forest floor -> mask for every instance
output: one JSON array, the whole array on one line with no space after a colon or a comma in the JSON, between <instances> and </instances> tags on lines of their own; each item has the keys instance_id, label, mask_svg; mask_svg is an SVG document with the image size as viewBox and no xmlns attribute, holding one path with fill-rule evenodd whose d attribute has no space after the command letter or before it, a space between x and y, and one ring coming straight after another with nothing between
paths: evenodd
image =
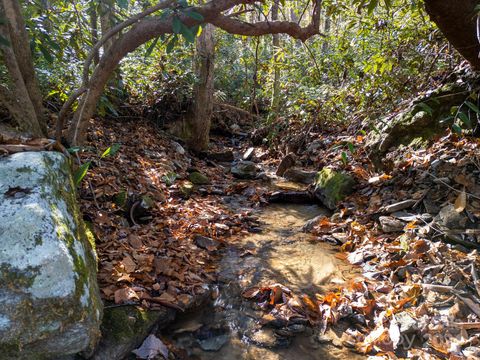
<instances>
[{"instance_id":1,"label":"forest floor","mask_svg":"<svg viewBox=\"0 0 480 360\"><path fill-rule=\"evenodd\" d=\"M325 211L316 218L306 242L332 254L328 262L337 261L335 266L348 270L310 288L297 286L288 276L240 277L234 295L255 309L256 323L274 329L275 340L308 335L315 338L318 347L329 346L362 354L375 354L379 358L472 358L480 356L480 285L477 272L480 260L477 254L479 231L477 220L480 216L480 141L447 134L425 150L398 149L388 155L391 171L384 173L375 172L368 161L364 147L366 139L353 128L334 127L327 132L308 131L298 152L297 165L316 171L326 165L354 176L357 182L354 193L343 201L333 215ZM273 174L280 160L279 153L287 144L269 148L257 146L253 157L264 173L258 180L236 180L230 172L230 163L192 156L182 146L148 124L112 122L105 120L96 123L89 135L90 148L80 154L82 161L92 161L92 166L81 186L80 192L82 212L96 233L99 262L99 282L103 298L109 304L137 304L150 309L170 307L181 313L198 305L198 299L210 298L218 303L222 261L227 256L241 257L242 262L261 257L259 245L240 241L259 233L264 233L287 213L280 212L265 220L261 213L266 211L270 195L282 181ZM231 151L238 160L251 145L248 139L213 137L211 152L227 155ZM163 336L174 358L194 358L188 349L183 349L172 337ZM210 331L206 336L201 324L181 330L222 342L223 335ZM284 223L278 232L282 236L288 226L300 228L297 221L306 221L318 214L313 211L295 218L295 224ZM122 146L115 156L101 158L97 155L116 142ZM196 171L206 176L192 188L187 181ZM353 358L352 353L343 350L337 354L328 351L329 358ZM302 134L299 126L285 130L283 138L292 133ZM275 351L276 356L263 358L290 358ZM222 358L209 355L204 359ZM320 261L318 268L328 266ZM300 241L294 236L290 242Z\"/></svg>"}]
</instances>

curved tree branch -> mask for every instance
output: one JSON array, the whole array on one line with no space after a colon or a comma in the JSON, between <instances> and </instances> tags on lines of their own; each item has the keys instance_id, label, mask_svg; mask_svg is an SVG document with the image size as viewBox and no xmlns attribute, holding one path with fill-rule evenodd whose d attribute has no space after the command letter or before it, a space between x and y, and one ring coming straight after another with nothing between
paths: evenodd
<instances>
[{"instance_id":1,"label":"curved tree branch","mask_svg":"<svg viewBox=\"0 0 480 360\"><path fill-rule=\"evenodd\" d=\"M68 137L69 143L73 145L83 142L88 119L93 115L98 100L111 74L118 65L122 58L146 42L163 34L173 33L172 17L165 19L150 17L145 17L135 23L132 27L113 43L109 49L104 53L85 87L87 91L81 100L69 130ZM191 8L202 15L205 23L211 23L233 34L257 36L275 33L284 33L304 41L314 35L319 33L320 11L321 0L315 0L311 24L303 28L296 23L284 21L266 22L261 22L250 24L222 15L223 12L241 4L251 4L260 0L213 0L202 6ZM180 19L188 28L201 23L185 15L179 14ZM79 90L74 95L80 96ZM74 102L69 102L68 107Z\"/></svg>"}]
</instances>

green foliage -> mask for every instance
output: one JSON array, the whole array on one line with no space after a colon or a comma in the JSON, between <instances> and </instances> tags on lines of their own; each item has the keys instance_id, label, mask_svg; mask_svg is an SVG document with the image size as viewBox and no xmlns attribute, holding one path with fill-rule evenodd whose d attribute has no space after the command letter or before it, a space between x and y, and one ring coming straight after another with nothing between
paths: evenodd
<instances>
[{"instance_id":1,"label":"green foliage","mask_svg":"<svg viewBox=\"0 0 480 360\"><path fill-rule=\"evenodd\" d=\"M215 33L216 47L215 90L219 101L231 103L249 110L258 109L270 122L280 118L320 122L333 121L338 122L367 120L372 129L382 115L398 108L402 103L431 86L435 77L442 74L458 61L445 45L445 41L425 15L420 1L382 0L352 0L348 1L324 0L322 4L321 30L324 36L316 36L303 43L280 34L280 46L274 47L271 36L252 38L231 35L217 29ZM123 103L142 104L148 117L153 112L165 114L184 113L192 95L192 89L197 80L193 70L194 43L201 30L201 23L206 20L195 8L199 1L178 0L172 7L155 13L161 19L172 19L173 33L153 39L123 59L119 72L99 101L98 115L120 116ZM81 0L77 1L51 0L46 7L45 2L31 0L24 2L25 17L31 40L31 46L42 87L48 101L56 104L64 102L69 94L80 84L83 63L94 44L90 16L95 13L100 17L104 11L98 1ZM109 9L113 14L111 21L114 25L156 3L152 1L111 0ZM280 20L299 21L303 27L308 21L308 0L280 2ZM464 130L474 128L478 122L477 100L471 99L453 113L456 126ZM264 20L270 14L273 0L234 8L241 20L250 21ZM269 113L276 70L279 70L279 111ZM100 19L97 19L98 37L101 37ZM163 121L163 117L155 116L155 122ZM429 112L428 105L424 104L422 110ZM189 27L192 20L200 24Z\"/></svg>"},{"instance_id":2,"label":"green foliage","mask_svg":"<svg viewBox=\"0 0 480 360\"><path fill-rule=\"evenodd\" d=\"M106 157L113 156L120 150L121 146L121 145L117 143L115 144L114 144L105 150L102 154L100 158L102 158L101 159Z\"/></svg>"},{"instance_id":3,"label":"green foliage","mask_svg":"<svg viewBox=\"0 0 480 360\"><path fill-rule=\"evenodd\" d=\"M74 173L73 176L75 186L79 186L81 182L86 175L88 171L91 164L91 161L87 161L89 162L84 163L81 165L79 167Z\"/></svg>"},{"instance_id":4,"label":"green foliage","mask_svg":"<svg viewBox=\"0 0 480 360\"><path fill-rule=\"evenodd\" d=\"M471 132L478 128L480 124L480 110L477 104L479 100L479 94L474 91L469 96L460 106L455 106L451 108L451 116L445 120L452 120L453 118L452 130L457 133L460 134L464 132Z\"/></svg>"},{"instance_id":5,"label":"green foliage","mask_svg":"<svg viewBox=\"0 0 480 360\"><path fill-rule=\"evenodd\" d=\"M177 174L173 172L170 172L162 176L162 180L166 185L170 187L171 186L174 184L178 176Z\"/></svg>"},{"instance_id":6,"label":"green foliage","mask_svg":"<svg viewBox=\"0 0 480 360\"><path fill-rule=\"evenodd\" d=\"M73 174L74 183L78 187L82 181L87 174L90 167L93 161L90 160L80 165L77 169ZM99 160L107 157L113 156L121 149L121 145L117 143L109 147L100 155ZM74 154L87 149L83 147L73 147L68 149L68 153Z\"/></svg>"}]
</instances>

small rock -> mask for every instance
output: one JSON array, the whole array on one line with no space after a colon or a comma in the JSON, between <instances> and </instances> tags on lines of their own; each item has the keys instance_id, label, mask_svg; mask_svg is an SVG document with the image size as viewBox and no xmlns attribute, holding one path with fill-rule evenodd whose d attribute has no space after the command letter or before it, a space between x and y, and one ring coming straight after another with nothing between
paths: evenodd
<instances>
[{"instance_id":1,"label":"small rock","mask_svg":"<svg viewBox=\"0 0 480 360\"><path fill-rule=\"evenodd\" d=\"M294 335L294 333L287 328L283 328L275 330L275 335L281 337L293 337Z\"/></svg>"},{"instance_id":2,"label":"small rock","mask_svg":"<svg viewBox=\"0 0 480 360\"><path fill-rule=\"evenodd\" d=\"M220 328L203 327L198 331L197 336L197 341L201 348L205 351L219 351L228 341L230 337L228 333L228 330Z\"/></svg>"},{"instance_id":3,"label":"small rock","mask_svg":"<svg viewBox=\"0 0 480 360\"><path fill-rule=\"evenodd\" d=\"M258 171L256 164L250 161L241 161L234 165L231 169L231 173L232 173L234 177L241 179L254 179L257 177Z\"/></svg>"},{"instance_id":4,"label":"small rock","mask_svg":"<svg viewBox=\"0 0 480 360\"><path fill-rule=\"evenodd\" d=\"M270 328L264 328L253 332L249 334L247 332L246 336L251 342L257 346L270 349L281 348L288 347L291 341L290 337L277 336L275 332L279 330L274 330Z\"/></svg>"},{"instance_id":5,"label":"small rock","mask_svg":"<svg viewBox=\"0 0 480 360\"><path fill-rule=\"evenodd\" d=\"M224 334L226 335L221 335L209 338L202 340L198 340L198 342L201 348L205 351L219 351L225 344L229 339L229 335Z\"/></svg>"},{"instance_id":6,"label":"small rock","mask_svg":"<svg viewBox=\"0 0 480 360\"><path fill-rule=\"evenodd\" d=\"M449 229L465 229L467 224L468 218L462 213L458 213L453 205L449 204L441 209L439 213L435 219L437 223Z\"/></svg>"},{"instance_id":7,"label":"small rock","mask_svg":"<svg viewBox=\"0 0 480 360\"><path fill-rule=\"evenodd\" d=\"M246 152L243 154L242 159L246 161L250 161L253 157L255 152L255 148L253 147L249 147Z\"/></svg>"},{"instance_id":8,"label":"small rock","mask_svg":"<svg viewBox=\"0 0 480 360\"><path fill-rule=\"evenodd\" d=\"M405 225L402 221L389 216L381 216L379 219L380 224L383 232L388 233L397 232L402 231Z\"/></svg>"},{"instance_id":9,"label":"small rock","mask_svg":"<svg viewBox=\"0 0 480 360\"><path fill-rule=\"evenodd\" d=\"M172 144L176 152L180 154L180 155L184 155L185 153L185 149L178 143L174 141L172 141Z\"/></svg>"},{"instance_id":10,"label":"small rock","mask_svg":"<svg viewBox=\"0 0 480 360\"><path fill-rule=\"evenodd\" d=\"M197 171L193 171L195 172L190 173L188 177L189 181L194 184L197 185L206 185L210 184L210 182L207 176Z\"/></svg>"},{"instance_id":11,"label":"small rock","mask_svg":"<svg viewBox=\"0 0 480 360\"><path fill-rule=\"evenodd\" d=\"M399 326L400 332L403 334L410 333L414 332L418 330L417 322L408 312L404 311L399 313L395 314L395 318Z\"/></svg>"},{"instance_id":12,"label":"small rock","mask_svg":"<svg viewBox=\"0 0 480 360\"><path fill-rule=\"evenodd\" d=\"M287 330L293 333L301 333L305 332L306 328L306 326L301 324L292 324L288 326L287 325Z\"/></svg>"},{"instance_id":13,"label":"small rock","mask_svg":"<svg viewBox=\"0 0 480 360\"><path fill-rule=\"evenodd\" d=\"M209 251L213 251L218 249L221 243L217 241L208 237L201 235L197 234L195 235L194 236L194 241L197 246L201 248L205 249Z\"/></svg>"},{"instance_id":14,"label":"small rock","mask_svg":"<svg viewBox=\"0 0 480 360\"><path fill-rule=\"evenodd\" d=\"M212 153L211 152L208 156L210 159L221 162L230 162L234 161L234 155L232 151L230 150L225 150L227 151Z\"/></svg>"},{"instance_id":15,"label":"small rock","mask_svg":"<svg viewBox=\"0 0 480 360\"><path fill-rule=\"evenodd\" d=\"M325 334L319 334L317 338L316 339L319 343L324 344L330 343L334 340L332 338Z\"/></svg>"},{"instance_id":16,"label":"small rock","mask_svg":"<svg viewBox=\"0 0 480 360\"><path fill-rule=\"evenodd\" d=\"M230 126L230 130L231 130L233 134L239 133L241 129L239 125L237 124L233 124Z\"/></svg>"},{"instance_id":17,"label":"small rock","mask_svg":"<svg viewBox=\"0 0 480 360\"><path fill-rule=\"evenodd\" d=\"M294 168L290 168L285 171L283 177L288 180L294 182L305 184L310 184L314 181L316 174L316 172L301 170L303 169Z\"/></svg>"},{"instance_id":18,"label":"small rock","mask_svg":"<svg viewBox=\"0 0 480 360\"><path fill-rule=\"evenodd\" d=\"M182 197L186 199L190 197L194 189L194 187L192 183L188 181L184 181L180 186L179 189L181 193Z\"/></svg>"},{"instance_id":19,"label":"small rock","mask_svg":"<svg viewBox=\"0 0 480 360\"><path fill-rule=\"evenodd\" d=\"M417 201L412 199L413 200L407 200L389 205L385 207L385 212L389 213L393 213L399 211L407 209L413 206Z\"/></svg>"},{"instance_id":20,"label":"small rock","mask_svg":"<svg viewBox=\"0 0 480 360\"><path fill-rule=\"evenodd\" d=\"M289 153L283 158L277 168L276 173L277 176L283 176L286 171L287 170L295 165L295 157L293 153Z\"/></svg>"},{"instance_id":21,"label":"small rock","mask_svg":"<svg viewBox=\"0 0 480 360\"><path fill-rule=\"evenodd\" d=\"M264 230L262 228L258 227L250 227L246 230L250 233L260 233Z\"/></svg>"},{"instance_id":22,"label":"small rock","mask_svg":"<svg viewBox=\"0 0 480 360\"><path fill-rule=\"evenodd\" d=\"M319 215L307 221L303 227L302 226L302 231L308 233L312 231L313 229L320 221L322 219L326 216L324 215Z\"/></svg>"},{"instance_id":23,"label":"small rock","mask_svg":"<svg viewBox=\"0 0 480 360\"><path fill-rule=\"evenodd\" d=\"M312 154L318 151L322 146L322 141L320 140L315 140L308 145L307 150L306 148L307 153Z\"/></svg>"}]
</instances>

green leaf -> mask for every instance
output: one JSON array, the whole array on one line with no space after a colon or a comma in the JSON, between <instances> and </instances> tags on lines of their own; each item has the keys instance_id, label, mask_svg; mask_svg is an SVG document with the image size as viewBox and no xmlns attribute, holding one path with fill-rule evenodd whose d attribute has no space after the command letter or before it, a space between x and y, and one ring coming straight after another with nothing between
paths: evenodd
<instances>
[{"instance_id":1,"label":"green leaf","mask_svg":"<svg viewBox=\"0 0 480 360\"><path fill-rule=\"evenodd\" d=\"M172 21L172 27L173 31L175 34L179 34L181 31L183 23L180 20L177 16L175 16Z\"/></svg>"},{"instance_id":2,"label":"green leaf","mask_svg":"<svg viewBox=\"0 0 480 360\"><path fill-rule=\"evenodd\" d=\"M158 36L147 49L146 53L145 54L145 58L149 57L152 53L154 49L158 42L159 38Z\"/></svg>"},{"instance_id":3,"label":"green leaf","mask_svg":"<svg viewBox=\"0 0 480 360\"><path fill-rule=\"evenodd\" d=\"M80 166L75 172L73 175L75 186L79 186L79 185L83 179L86 175L91 164L91 161L88 161Z\"/></svg>"},{"instance_id":4,"label":"green leaf","mask_svg":"<svg viewBox=\"0 0 480 360\"><path fill-rule=\"evenodd\" d=\"M422 103L417 104L417 108L418 107L424 111L429 115L432 116L433 114L433 110L430 106L425 103L422 102Z\"/></svg>"},{"instance_id":5,"label":"green leaf","mask_svg":"<svg viewBox=\"0 0 480 360\"><path fill-rule=\"evenodd\" d=\"M171 53L173 49L176 44L177 40L177 36L175 35L169 42L167 45L166 50L167 54Z\"/></svg>"},{"instance_id":6,"label":"green leaf","mask_svg":"<svg viewBox=\"0 0 480 360\"><path fill-rule=\"evenodd\" d=\"M353 144L349 142L348 142L347 146L348 146L350 152L353 154L355 153L355 148Z\"/></svg>"},{"instance_id":7,"label":"green leaf","mask_svg":"<svg viewBox=\"0 0 480 360\"><path fill-rule=\"evenodd\" d=\"M469 101L466 101L465 104L467 106L473 111L478 114L480 113L480 110L476 105Z\"/></svg>"},{"instance_id":8,"label":"green leaf","mask_svg":"<svg viewBox=\"0 0 480 360\"><path fill-rule=\"evenodd\" d=\"M457 117L464 125L470 129L472 128L471 120L470 119L466 113L460 112L459 112L457 116Z\"/></svg>"},{"instance_id":9,"label":"green leaf","mask_svg":"<svg viewBox=\"0 0 480 360\"><path fill-rule=\"evenodd\" d=\"M204 22L204 17L200 13L193 11L185 11L184 14L189 17L195 20Z\"/></svg>"},{"instance_id":10,"label":"green leaf","mask_svg":"<svg viewBox=\"0 0 480 360\"><path fill-rule=\"evenodd\" d=\"M113 156L118 152L121 147L121 144L115 143L104 151L100 158L102 158L101 159L109 156Z\"/></svg>"},{"instance_id":11,"label":"green leaf","mask_svg":"<svg viewBox=\"0 0 480 360\"><path fill-rule=\"evenodd\" d=\"M456 124L453 124L452 127L452 129L455 133L460 134L462 133L462 131L461 127Z\"/></svg>"},{"instance_id":12,"label":"green leaf","mask_svg":"<svg viewBox=\"0 0 480 360\"><path fill-rule=\"evenodd\" d=\"M345 165L349 164L348 163L348 158L346 152L343 151L341 155L342 159L342 161L344 164Z\"/></svg>"},{"instance_id":13,"label":"green leaf","mask_svg":"<svg viewBox=\"0 0 480 360\"><path fill-rule=\"evenodd\" d=\"M379 0L371 0L368 6L367 10L369 14L372 14L376 7L377 7Z\"/></svg>"},{"instance_id":14,"label":"green leaf","mask_svg":"<svg viewBox=\"0 0 480 360\"><path fill-rule=\"evenodd\" d=\"M182 23L182 26L180 32L187 42L188 43L193 43L195 40L195 33L189 28Z\"/></svg>"},{"instance_id":15,"label":"green leaf","mask_svg":"<svg viewBox=\"0 0 480 360\"><path fill-rule=\"evenodd\" d=\"M74 154L82 150L83 148L80 146L74 146L76 147L71 147L66 150L71 154Z\"/></svg>"},{"instance_id":16,"label":"green leaf","mask_svg":"<svg viewBox=\"0 0 480 360\"><path fill-rule=\"evenodd\" d=\"M52 56L51 57L51 53L43 44L39 43L38 45L39 49L45 58L47 62L51 64L54 60Z\"/></svg>"},{"instance_id":17,"label":"green leaf","mask_svg":"<svg viewBox=\"0 0 480 360\"><path fill-rule=\"evenodd\" d=\"M128 9L128 5L129 1L127 0L117 0L117 3L120 8L124 9Z\"/></svg>"}]
</instances>

